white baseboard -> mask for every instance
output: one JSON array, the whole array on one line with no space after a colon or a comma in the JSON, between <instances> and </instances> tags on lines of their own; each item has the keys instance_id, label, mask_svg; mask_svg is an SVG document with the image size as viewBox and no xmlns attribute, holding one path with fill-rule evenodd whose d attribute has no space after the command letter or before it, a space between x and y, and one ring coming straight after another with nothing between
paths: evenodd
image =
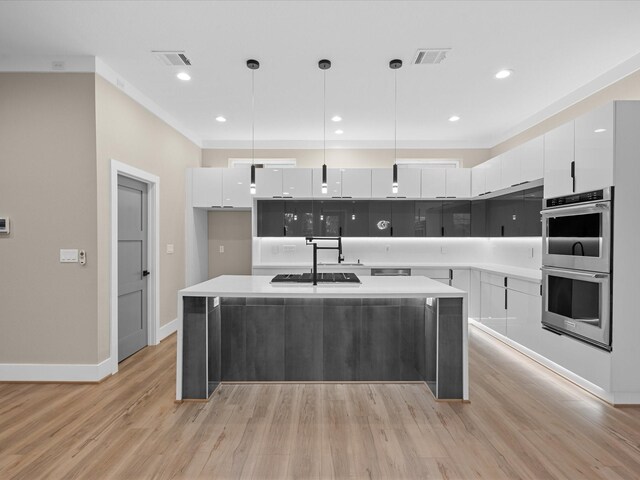
<instances>
[{"instance_id":1,"label":"white baseboard","mask_svg":"<svg viewBox=\"0 0 640 480\"><path fill-rule=\"evenodd\" d=\"M105 378L111 374L110 358L94 365L90 364L0 364L0 382L97 382Z\"/></svg>"},{"instance_id":2,"label":"white baseboard","mask_svg":"<svg viewBox=\"0 0 640 480\"><path fill-rule=\"evenodd\" d=\"M611 404L619 403L612 392L607 391L578 375L541 355L536 352L525 347L479 322L469 317L469 324L493 337L511 347L551 370L592 394L605 401Z\"/></svg>"},{"instance_id":3,"label":"white baseboard","mask_svg":"<svg viewBox=\"0 0 640 480\"><path fill-rule=\"evenodd\" d=\"M177 331L178 320L177 318L160 327L157 335L158 343L173 333Z\"/></svg>"}]
</instances>

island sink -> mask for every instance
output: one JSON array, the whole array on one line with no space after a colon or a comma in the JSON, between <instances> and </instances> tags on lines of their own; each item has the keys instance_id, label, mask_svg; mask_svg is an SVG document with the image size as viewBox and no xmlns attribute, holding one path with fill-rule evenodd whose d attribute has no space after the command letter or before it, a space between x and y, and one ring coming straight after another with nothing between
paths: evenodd
<instances>
[{"instance_id":1,"label":"island sink","mask_svg":"<svg viewBox=\"0 0 640 480\"><path fill-rule=\"evenodd\" d=\"M316 279L317 283L355 283L360 284L361 282L355 273L316 273ZM300 274L277 274L271 281L272 284L303 283L312 283L314 279L312 273L304 273Z\"/></svg>"}]
</instances>

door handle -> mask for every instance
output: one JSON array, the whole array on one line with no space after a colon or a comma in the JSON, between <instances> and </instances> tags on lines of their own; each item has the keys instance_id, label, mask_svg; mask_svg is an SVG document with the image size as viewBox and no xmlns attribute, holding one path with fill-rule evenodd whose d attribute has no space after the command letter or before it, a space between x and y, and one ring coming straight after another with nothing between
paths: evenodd
<instances>
[{"instance_id":1,"label":"door handle","mask_svg":"<svg viewBox=\"0 0 640 480\"><path fill-rule=\"evenodd\" d=\"M150 276L150 272L147 270L143 270L142 275L144 277L148 276L149 274Z\"/></svg>"}]
</instances>

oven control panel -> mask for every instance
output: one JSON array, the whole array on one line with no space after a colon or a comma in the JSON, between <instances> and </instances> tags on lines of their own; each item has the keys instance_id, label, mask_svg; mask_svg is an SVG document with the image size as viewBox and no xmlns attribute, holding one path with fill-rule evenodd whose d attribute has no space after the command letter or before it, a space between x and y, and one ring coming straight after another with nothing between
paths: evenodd
<instances>
[{"instance_id":1,"label":"oven control panel","mask_svg":"<svg viewBox=\"0 0 640 480\"><path fill-rule=\"evenodd\" d=\"M599 190L576 194L568 196L545 199L545 207L550 208L574 204L584 203L605 200L610 200L610 188L605 190Z\"/></svg>"}]
</instances>

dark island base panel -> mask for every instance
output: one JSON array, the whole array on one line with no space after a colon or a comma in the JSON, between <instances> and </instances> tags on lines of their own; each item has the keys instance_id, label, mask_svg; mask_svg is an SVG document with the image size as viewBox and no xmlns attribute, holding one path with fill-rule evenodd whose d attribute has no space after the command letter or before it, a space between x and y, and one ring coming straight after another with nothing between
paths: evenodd
<instances>
[{"instance_id":1,"label":"dark island base panel","mask_svg":"<svg viewBox=\"0 0 640 480\"><path fill-rule=\"evenodd\" d=\"M458 298L433 299L432 307L428 305L425 298L366 298L362 299L296 298L220 298L220 305L215 306L214 298L184 297L183 330L183 399L207 399L220 382L342 381L425 381L438 399L462 399L462 300ZM441 323L438 328L438 309ZM441 349L435 348L439 340Z\"/></svg>"}]
</instances>

